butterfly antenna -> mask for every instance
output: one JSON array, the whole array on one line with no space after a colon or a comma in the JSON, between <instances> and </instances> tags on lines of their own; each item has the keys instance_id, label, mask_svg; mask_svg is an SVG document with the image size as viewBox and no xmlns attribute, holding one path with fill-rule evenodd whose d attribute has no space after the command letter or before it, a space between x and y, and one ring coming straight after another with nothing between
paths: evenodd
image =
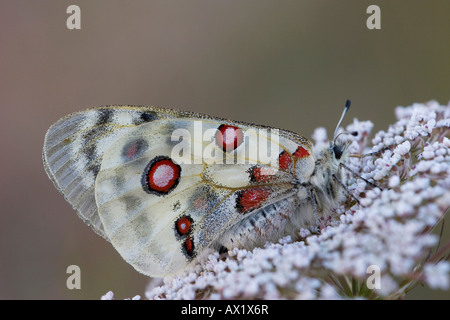
<instances>
[{"instance_id":1,"label":"butterfly antenna","mask_svg":"<svg viewBox=\"0 0 450 320\"><path fill-rule=\"evenodd\" d=\"M349 109L351 104L351 102L348 98L345 105L345 107L342 114L340 119L336 127L333 138L333 142L334 144L337 137L337 133L341 123L342 123L343 119L344 119L345 115Z\"/></svg>"},{"instance_id":2,"label":"butterfly antenna","mask_svg":"<svg viewBox=\"0 0 450 320\"><path fill-rule=\"evenodd\" d=\"M354 171L346 165L344 163L340 163L339 166L345 169L351 173L354 176L364 181L373 187L375 187L383 191L383 189L381 187L374 183L369 181Z\"/></svg>"}]
</instances>

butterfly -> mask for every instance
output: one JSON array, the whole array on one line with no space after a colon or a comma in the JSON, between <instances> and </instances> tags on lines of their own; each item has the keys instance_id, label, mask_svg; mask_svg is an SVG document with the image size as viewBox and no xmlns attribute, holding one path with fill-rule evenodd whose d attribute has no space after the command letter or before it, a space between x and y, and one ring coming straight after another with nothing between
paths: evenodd
<instances>
[{"instance_id":1,"label":"butterfly","mask_svg":"<svg viewBox=\"0 0 450 320\"><path fill-rule=\"evenodd\" d=\"M342 167L348 156L347 144L337 142L337 130L350 105L348 100L335 132L335 138L330 144L315 152L311 143L304 137L290 131L194 113L161 108L140 106L109 106L90 109L68 115L51 126L46 134L43 150L44 167L49 177L86 224L112 244L122 257L138 271L149 276L162 277L179 273L209 248L223 252L236 247L250 249L278 240L287 235L294 236L302 228L317 230L321 218L330 216L330 209L339 205L346 199L346 179Z\"/></svg>"}]
</instances>

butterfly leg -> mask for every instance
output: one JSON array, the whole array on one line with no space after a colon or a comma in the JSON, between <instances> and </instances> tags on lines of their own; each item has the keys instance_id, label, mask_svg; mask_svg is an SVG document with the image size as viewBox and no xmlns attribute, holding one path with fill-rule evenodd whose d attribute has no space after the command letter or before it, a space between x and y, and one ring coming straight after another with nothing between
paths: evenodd
<instances>
[{"instance_id":1,"label":"butterfly leg","mask_svg":"<svg viewBox=\"0 0 450 320\"><path fill-rule=\"evenodd\" d=\"M352 198L360 205L362 205L361 204L358 198L349 191L347 187L337 176L333 174L332 177L336 182L340 184L347 194Z\"/></svg>"},{"instance_id":2,"label":"butterfly leg","mask_svg":"<svg viewBox=\"0 0 450 320\"><path fill-rule=\"evenodd\" d=\"M372 156L379 155L385 151L391 149L388 147L386 147L378 151L362 154L350 154L350 157L355 157L360 158Z\"/></svg>"}]
</instances>

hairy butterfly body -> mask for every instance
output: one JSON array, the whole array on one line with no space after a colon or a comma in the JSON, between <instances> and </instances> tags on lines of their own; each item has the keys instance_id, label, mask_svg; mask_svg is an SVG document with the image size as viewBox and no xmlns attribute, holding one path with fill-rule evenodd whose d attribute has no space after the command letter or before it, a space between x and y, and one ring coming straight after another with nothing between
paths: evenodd
<instances>
[{"instance_id":1,"label":"hairy butterfly body","mask_svg":"<svg viewBox=\"0 0 450 320\"><path fill-rule=\"evenodd\" d=\"M314 154L310 141L305 138L289 131L222 119L194 113L152 107L108 106L75 113L58 120L47 132L43 152L44 165L47 173L58 189L86 223L112 244L125 260L142 273L152 276L168 276L182 270L208 248L224 250L236 247L251 249L287 235L295 236L300 228L316 229L320 218L329 216L331 207L336 206L345 199L345 178L339 165L347 158L346 148L333 143Z\"/></svg>"}]
</instances>

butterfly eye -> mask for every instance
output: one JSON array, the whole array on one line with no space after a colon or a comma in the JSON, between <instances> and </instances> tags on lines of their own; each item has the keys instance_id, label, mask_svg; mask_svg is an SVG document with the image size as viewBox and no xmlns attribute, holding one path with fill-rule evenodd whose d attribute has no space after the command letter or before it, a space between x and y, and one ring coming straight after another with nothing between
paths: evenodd
<instances>
[{"instance_id":1,"label":"butterfly eye","mask_svg":"<svg viewBox=\"0 0 450 320\"><path fill-rule=\"evenodd\" d=\"M335 158L339 160L341 157L343 152L341 148L337 146L333 146L333 150L335 157Z\"/></svg>"}]
</instances>

